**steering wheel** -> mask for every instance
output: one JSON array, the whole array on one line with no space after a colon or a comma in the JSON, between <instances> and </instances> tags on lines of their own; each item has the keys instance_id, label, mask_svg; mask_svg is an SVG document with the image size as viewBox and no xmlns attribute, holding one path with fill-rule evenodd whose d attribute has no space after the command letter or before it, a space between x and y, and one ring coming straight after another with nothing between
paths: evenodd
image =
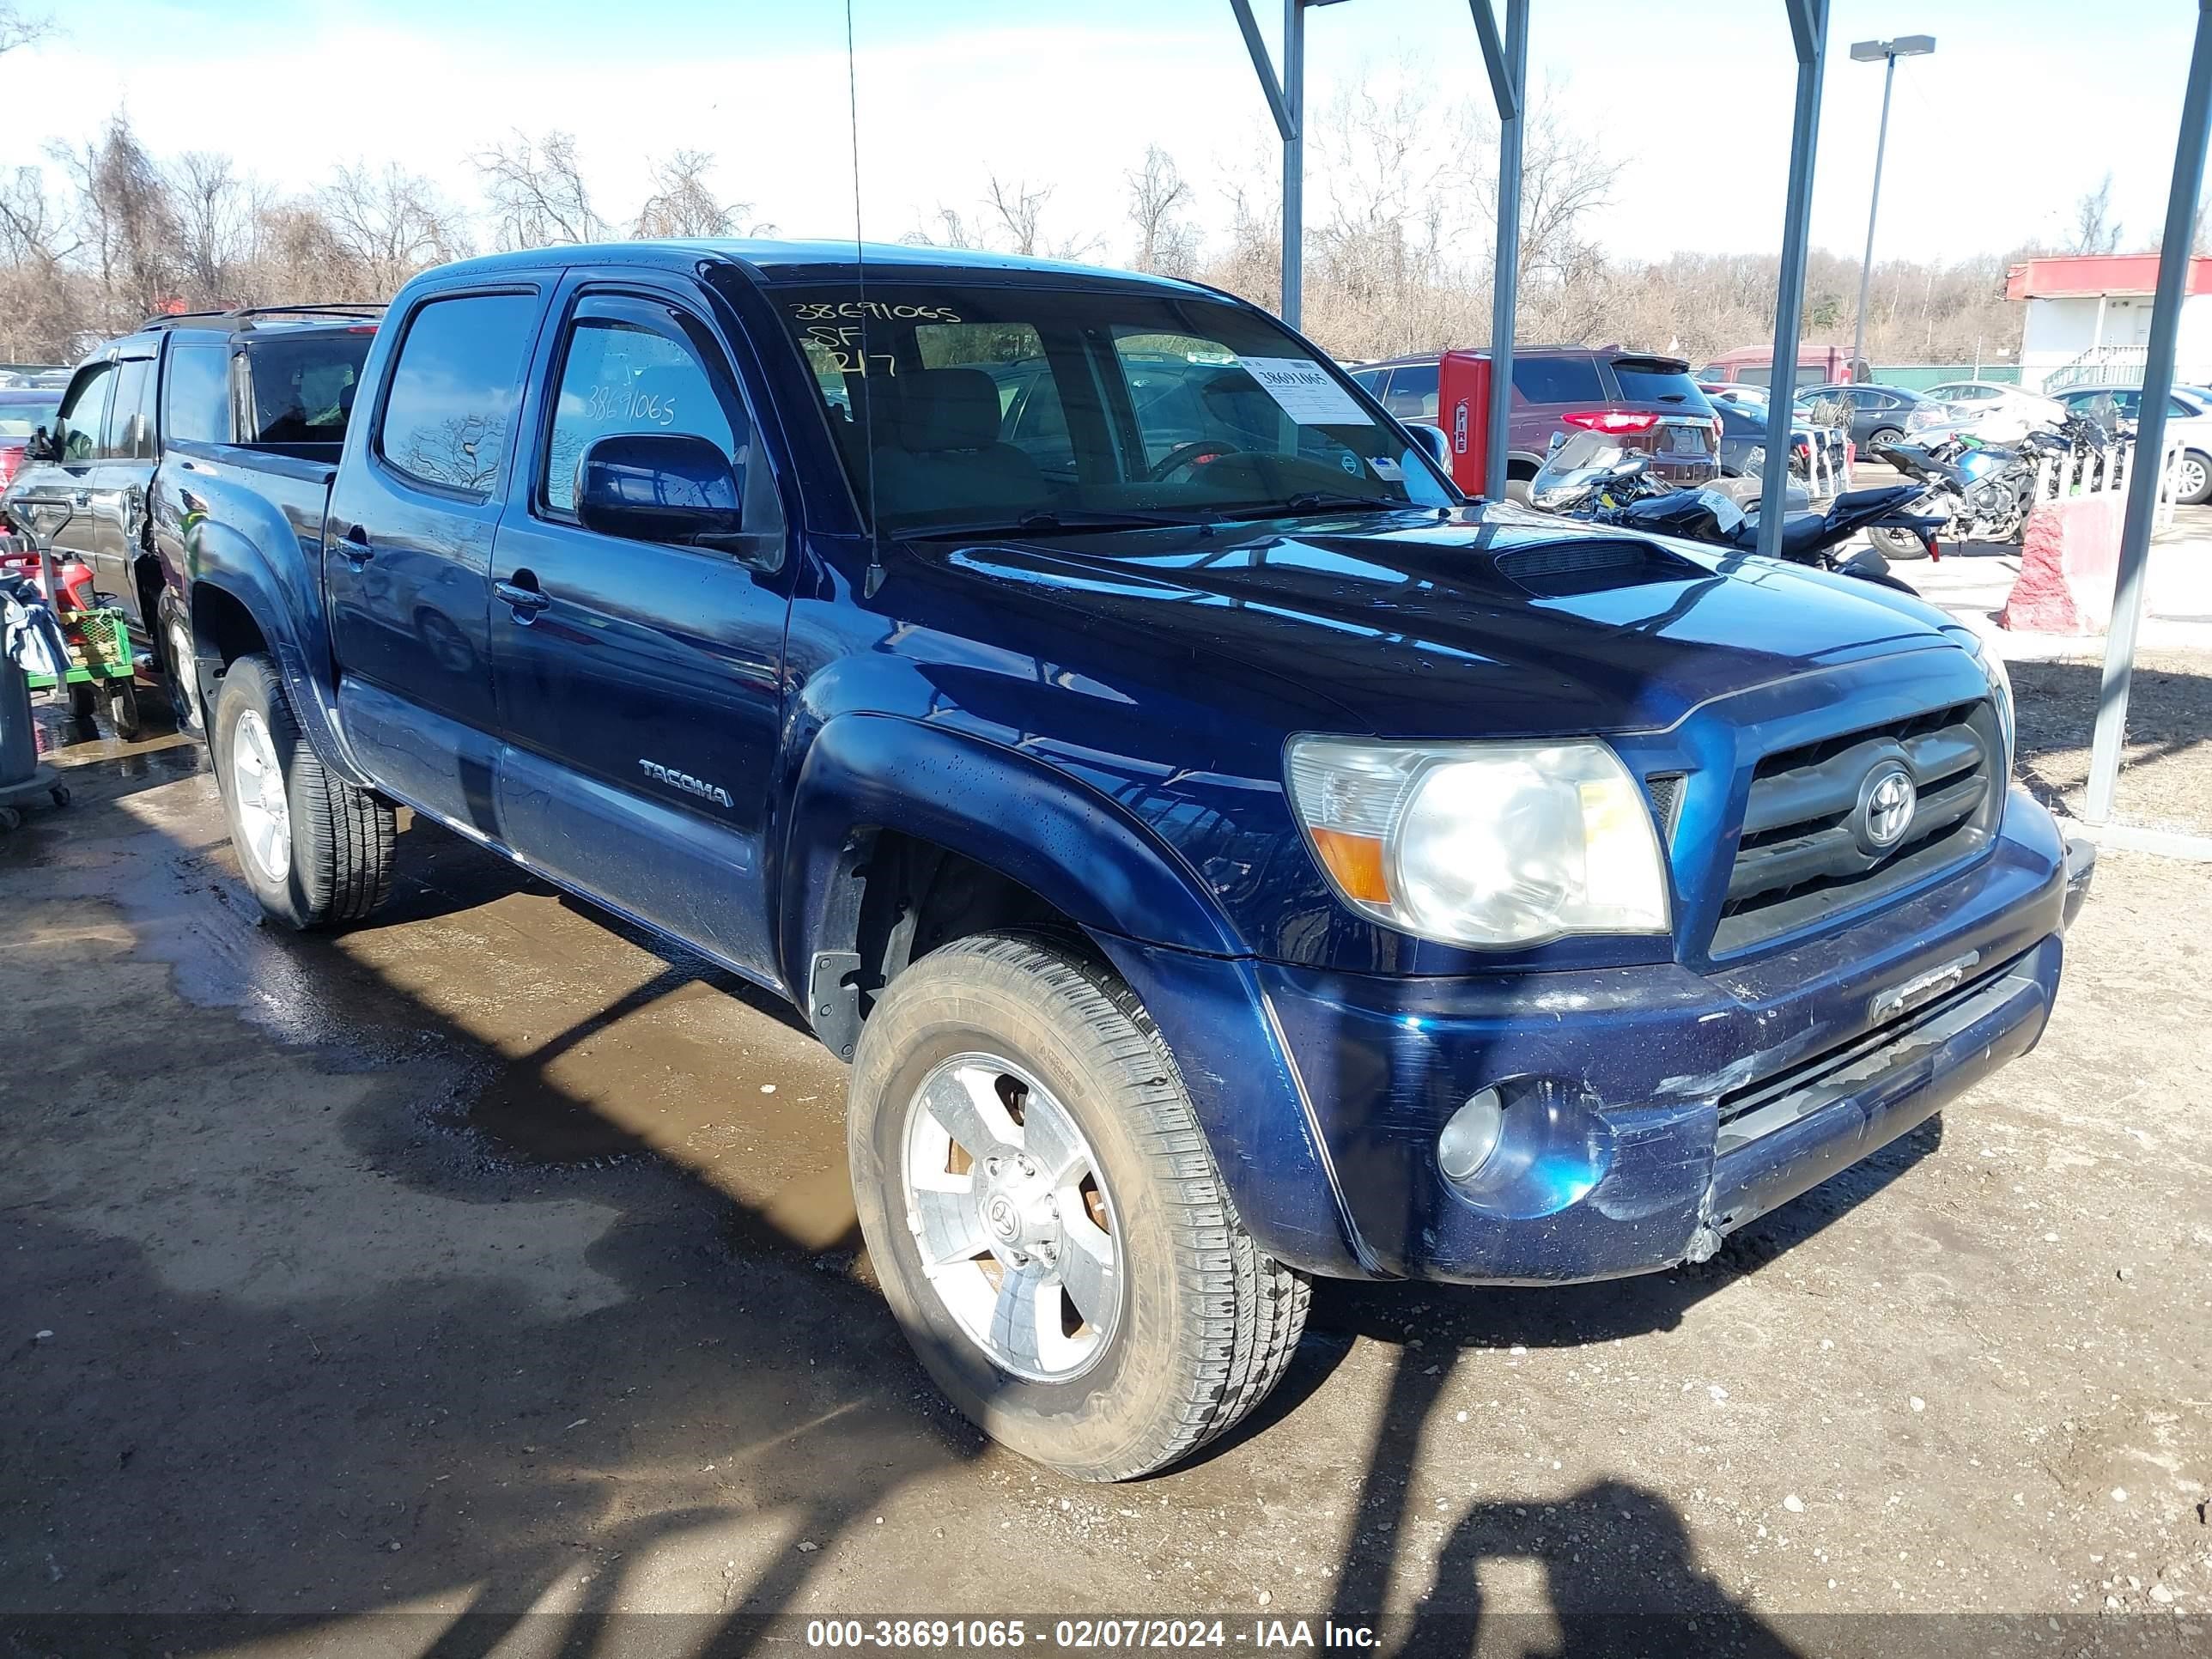
<instances>
[{"instance_id":1,"label":"steering wheel","mask_svg":"<svg viewBox=\"0 0 2212 1659\"><path fill-rule=\"evenodd\" d=\"M1176 471L1240 453L1234 445L1223 441L1212 439L1189 441L1178 445L1146 472L1146 482L1162 482Z\"/></svg>"}]
</instances>

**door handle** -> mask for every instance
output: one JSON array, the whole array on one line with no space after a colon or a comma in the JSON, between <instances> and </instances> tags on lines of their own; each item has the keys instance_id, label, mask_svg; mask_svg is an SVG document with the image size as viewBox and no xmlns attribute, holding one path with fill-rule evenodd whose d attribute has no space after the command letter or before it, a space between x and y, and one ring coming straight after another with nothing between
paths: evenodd
<instances>
[{"instance_id":1,"label":"door handle","mask_svg":"<svg viewBox=\"0 0 2212 1659\"><path fill-rule=\"evenodd\" d=\"M71 506L77 507L88 507L91 502L92 495L90 490L80 489L72 493L69 499Z\"/></svg>"},{"instance_id":2,"label":"door handle","mask_svg":"<svg viewBox=\"0 0 2212 1659\"><path fill-rule=\"evenodd\" d=\"M363 526L355 525L349 527L337 542L337 551L357 569L374 555Z\"/></svg>"},{"instance_id":3,"label":"door handle","mask_svg":"<svg viewBox=\"0 0 2212 1659\"><path fill-rule=\"evenodd\" d=\"M517 572L514 579L497 580L493 584L495 596L511 607L518 622L526 622L550 605L551 599L537 586L535 576L526 570Z\"/></svg>"}]
</instances>

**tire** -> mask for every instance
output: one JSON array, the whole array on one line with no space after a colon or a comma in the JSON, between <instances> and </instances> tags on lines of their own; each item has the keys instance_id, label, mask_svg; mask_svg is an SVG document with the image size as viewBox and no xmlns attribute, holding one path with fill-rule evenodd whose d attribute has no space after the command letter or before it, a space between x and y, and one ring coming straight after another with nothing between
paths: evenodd
<instances>
[{"instance_id":1,"label":"tire","mask_svg":"<svg viewBox=\"0 0 2212 1659\"><path fill-rule=\"evenodd\" d=\"M67 682L67 690L71 717L75 721L88 725L94 723L100 701L98 690L90 682Z\"/></svg>"},{"instance_id":2,"label":"tire","mask_svg":"<svg viewBox=\"0 0 2212 1659\"><path fill-rule=\"evenodd\" d=\"M256 653L234 661L218 684L210 743L229 829L242 875L266 913L290 927L301 931L365 919L388 897L396 825L391 805L326 773L301 731L270 659ZM276 811L262 781L273 774ZM252 763L241 772L242 756Z\"/></svg>"},{"instance_id":3,"label":"tire","mask_svg":"<svg viewBox=\"0 0 2212 1659\"><path fill-rule=\"evenodd\" d=\"M1533 507L1533 480L1522 478L1509 479L1506 487L1506 495L1510 501L1527 507Z\"/></svg>"},{"instance_id":4,"label":"tire","mask_svg":"<svg viewBox=\"0 0 2212 1659\"><path fill-rule=\"evenodd\" d=\"M1098 1482L1137 1478L1171 1464L1240 1421L1276 1385L1293 1354L1309 1305L1309 1282L1263 1255L1241 1227L1168 1049L1126 983L1054 937L1012 933L975 936L940 948L896 976L879 999L858 1043L850 1086L848 1147L861 1228L890 1310L931 1376L965 1414L1002 1444L1074 1478ZM1036 1212L981 1194L979 1183L1032 1154L1059 1169L1047 1224L1058 1237L990 1236L994 1204L1032 1218ZM1063 1201L1078 1194L1066 1170L1086 1161L1094 1181L1080 1189L1093 1236L1107 1241L1112 1268L1083 1300L1052 1289L1054 1261L1081 1256ZM921 1099L988 1099L957 1085L961 1076L996 1080L1000 1125L1022 1124L1017 1139L963 1149ZM951 1216L969 1231L935 1250L937 1278L924 1272L921 1235ZM1047 1306L1060 1314L1059 1360L1044 1354ZM1051 1152L1070 1127L1082 1154L1071 1165ZM1034 1303L1007 1299L1026 1275L1044 1287ZM1022 1340L994 1346L970 1328L979 1322ZM1007 1316L1025 1305L1038 1316L1024 1322ZM1035 1358L1006 1358L1019 1345Z\"/></svg>"},{"instance_id":5,"label":"tire","mask_svg":"<svg viewBox=\"0 0 2212 1659\"><path fill-rule=\"evenodd\" d=\"M1878 526L1868 530L1869 539L1873 547L1886 558L1894 560L1925 560L1928 556L1926 546L1914 532L1897 527Z\"/></svg>"},{"instance_id":6,"label":"tire","mask_svg":"<svg viewBox=\"0 0 2212 1659\"><path fill-rule=\"evenodd\" d=\"M115 736L126 740L137 738L144 729L134 682L126 677L105 681L102 690L102 698L106 716Z\"/></svg>"},{"instance_id":7,"label":"tire","mask_svg":"<svg viewBox=\"0 0 2212 1659\"><path fill-rule=\"evenodd\" d=\"M165 690L172 719L178 730L196 735L204 735L204 718L196 680L197 663L190 623L173 596L165 592L158 605L155 647L164 674Z\"/></svg>"},{"instance_id":8,"label":"tire","mask_svg":"<svg viewBox=\"0 0 2212 1659\"><path fill-rule=\"evenodd\" d=\"M11 806L0 806L0 831L11 832L20 828L23 821L20 810Z\"/></svg>"},{"instance_id":9,"label":"tire","mask_svg":"<svg viewBox=\"0 0 2212 1659\"><path fill-rule=\"evenodd\" d=\"M2212 499L2212 458L2199 451L2189 450L2185 453L2176 469L2176 501L2182 505L2201 505Z\"/></svg>"},{"instance_id":10,"label":"tire","mask_svg":"<svg viewBox=\"0 0 2212 1659\"><path fill-rule=\"evenodd\" d=\"M1881 447L1902 442L1905 435L1899 428L1883 427L1871 433L1862 454L1876 454Z\"/></svg>"}]
</instances>

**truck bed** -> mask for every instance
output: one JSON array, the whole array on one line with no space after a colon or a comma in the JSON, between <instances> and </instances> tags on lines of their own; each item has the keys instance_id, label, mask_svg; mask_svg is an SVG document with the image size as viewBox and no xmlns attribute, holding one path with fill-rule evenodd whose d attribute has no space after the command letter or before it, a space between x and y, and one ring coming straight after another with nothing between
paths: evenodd
<instances>
[{"instance_id":1,"label":"truck bed","mask_svg":"<svg viewBox=\"0 0 2212 1659\"><path fill-rule=\"evenodd\" d=\"M218 518L237 511L239 495L257 499L287 521L311 571L317 569L330 489L336 474L336 445L243 445L178 441L167 446L156 474L156 501L180 507L185 514L191 513L191 503L179 501L179 491L223 506ZM302 451L331 451L329 460L309 459Z\"/></svg>"}]
</instances>

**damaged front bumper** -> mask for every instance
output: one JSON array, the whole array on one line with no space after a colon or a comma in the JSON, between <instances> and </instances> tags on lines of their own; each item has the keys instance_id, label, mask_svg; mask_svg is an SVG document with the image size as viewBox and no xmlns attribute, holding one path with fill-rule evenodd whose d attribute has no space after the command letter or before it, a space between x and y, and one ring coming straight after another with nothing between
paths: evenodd
<instances>
[{"instance_id":1,"label":"damaged front bumper","mask_svg":"<svg viewBox=\"0 0 2212 1659\"><path fill-rule=\"evenodd\" d=\"M2057 992L2064 927L2078 907L2094 860L2061 846L2048 817L2032 808L2010 812L1989 854L1951 880L1840 932L1737 965L1698 971L1682 964L1478 979L1385 978L1260 963L1258 981L1297 1076L1301 1106L1325 1152L1342 1218L1364 1272L1478 1283L1553 1283L1632 1274L1710 1255L1725 1235L1908 1133L2040 1038ZM1447 1121L1483 1093L1502 1125L1481 1167L1455 1181L1439 1168L1437 1139Z\"/></svg>"}]
</instances>

